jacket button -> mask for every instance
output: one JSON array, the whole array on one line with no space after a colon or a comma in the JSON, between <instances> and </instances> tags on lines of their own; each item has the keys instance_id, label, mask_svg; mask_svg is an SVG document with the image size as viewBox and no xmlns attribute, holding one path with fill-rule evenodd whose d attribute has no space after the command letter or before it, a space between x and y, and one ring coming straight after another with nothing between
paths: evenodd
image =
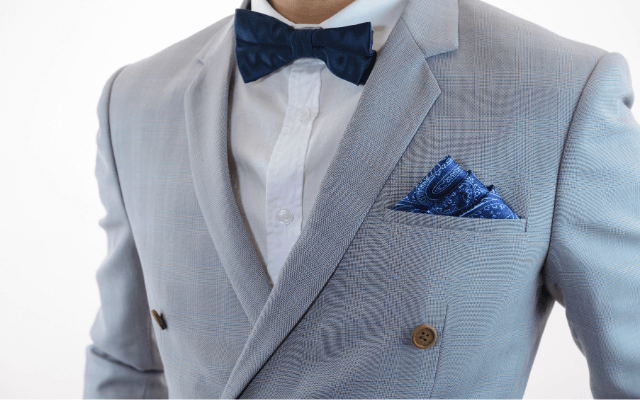
<instances>
[{"instance_id":1,"label":"jacket button","mask_svg":"<svg viewBox=\"0 0 640 400\"><path fill-rule=\"evenodd\" d=\"M421 349L426 349L430 347L435 343L437 335L435 329L429 325L423 324L416 327L413 331L411 336L412 338L412 343L417 347Z\"/></svg>"},{"instance_id":2,"label":"jacket button","mask_svg":"<svg viewBox=\"0 0 640 400\"><path fill-rule=\"evenodd\" d=\"M154 318L162 330L166 329L166 325L162 316L163 315L159 315L155 310L151 310L151 312Z\"/></svg>"}]
</instances>

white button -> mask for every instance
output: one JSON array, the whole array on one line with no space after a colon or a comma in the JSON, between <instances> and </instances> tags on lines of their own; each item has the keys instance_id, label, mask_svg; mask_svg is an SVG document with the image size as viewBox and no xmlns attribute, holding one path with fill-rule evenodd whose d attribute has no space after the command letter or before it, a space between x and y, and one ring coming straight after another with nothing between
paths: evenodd
<instances>
[{"instance_id":1,"label":"white button","mask_svg":"<svg viewBox=\"0 0 640 400\"><path fill-rule=\"evenodd\" d=\"M301 121L303 121L307 119L310 116L311 112L309 108L307 107L301 107L296 110L297 119Z\"/></svg>"},{"instance_id":2,"label":"white button","mask_svg":"<svg viewBox=\"0 0 640 400\"><path fill-rule=\"evenodd\" d=\"M294 218L294 216L292 212L287 209L281 209L277 214L277 219L280 223L284 224L288 224L292 222Z\"/></svg>"}]
</instances>

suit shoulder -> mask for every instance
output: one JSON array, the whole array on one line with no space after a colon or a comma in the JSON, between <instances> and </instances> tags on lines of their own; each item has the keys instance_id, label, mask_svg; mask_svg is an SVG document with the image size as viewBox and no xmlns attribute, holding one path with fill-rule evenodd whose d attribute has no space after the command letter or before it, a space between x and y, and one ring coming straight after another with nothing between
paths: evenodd
<instances>
[{"instance_id":1,"label":"suit shoulder","mask_svg":"<svg viewBox=\"0 0 640 400\"><path fill-rule=\"evenodd\" d=\"M552 56L559 60L567 56L571 56L574 63L586 65L590 72L599 59L606 55L608 51L589 44L580 42L563 37L546 28L479 0L459 0L459 26L461 39L473 40L473 46L490 46L494 48L505 47L516 47L547 60ZM555 68L556 64L548 67Z\"/></svg>"},{"instance_id":2,"label":"suit shoulder","mask_svg":"<svg viewBox=\"0 0 640 400\"><path fill-rule=\"evenodd\" d=\"M222 38L232 26L234 15L229 15L192 35L150 56L128 65L124 69L118 77L120 84L127 81L143 79L158 78L167 79L171 77L180 75L183 70L188 68L195 62L198 55L209 43L217 37Z\"/></svg>"},{"instance_id":3,"label":"suit shoulder","mask_svg":"<svg viewBox=\"0 0 640 400\"><path fill-rule=\"evenodd\" d=\"M224 18L197 33L162 50L151 56L121 68L111 87L109 102L109 118L113 134L117 134L128 127L138 125L146 121L154 121L161 115L174 121L180 121L183 115L182 106L184 93L202 67L199 57L222 40L233 25L233 15Z\"/></svg>"}]
</instances>

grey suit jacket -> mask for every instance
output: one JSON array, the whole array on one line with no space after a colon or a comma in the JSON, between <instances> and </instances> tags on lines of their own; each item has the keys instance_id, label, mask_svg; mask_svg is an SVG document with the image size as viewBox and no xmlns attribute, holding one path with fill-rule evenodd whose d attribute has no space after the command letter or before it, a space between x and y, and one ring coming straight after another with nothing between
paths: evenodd
<instances>
[{"instance_id":1,"label":"grey suit jacket","mask_svg":"<svg viewBox=\"0 0 640 400\"><path fill-rule=\"evenodd\" d=\"M275 288L270 286L248 235L230 185L227 133L232 78L235 70L233 15L146 59L119 69L107 82L98 107L97 162L95 171L106 216L99 221L108 238L108 253L97 273L102 305L91 330L92 343L87 349L84 397L335 397L521 398L548 317L556 300L563 307L576 344L587 360L594 397L640 397L640 128L629 111L634 100L627 63L621 55L569 40L477 0L410 0L382 50L323 182L310 217L285 263ZM391 210L447 153L487 185L493 184L521 220L489 220L411 213ZM436 335L435 343L424 350L412 344L411 333L417 325L428 324Z\"/></svg>"}]
</instances>

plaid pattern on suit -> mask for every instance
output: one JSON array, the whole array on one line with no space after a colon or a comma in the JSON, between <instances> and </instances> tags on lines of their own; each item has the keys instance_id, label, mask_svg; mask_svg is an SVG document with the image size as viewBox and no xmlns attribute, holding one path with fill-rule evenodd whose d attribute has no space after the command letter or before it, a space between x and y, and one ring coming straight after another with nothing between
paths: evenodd
<instances>
[{"instance_id":1,"label":"plaid pattern on suit","mask_svg":"<svg viewBox=\"0 0 640 400\"><path fill-rule=\"evenodd\" d=\"M640 128L629 111L634 100L627 62L621 55L569 40L477 0L410 0L379 56L360 102L323 182L315 206L273 289L269 285L249 237L231 189L227 153L227 121L235 65L232 15L151 57L121 68L108 80L98 107L100 122L96 174L106 215L100 222L108 236L108 254L97 273L102 305L91 331L93 345L88 346L84 397L299 397L389 397L522 398L544 327L556 300L564 307L572 335L589 365L593 397L640 397ZM447 153L487 185L493 184L521 220L490 220L407 213L390 209ZM437 331L437 342L426 350L411 345L411 329L425 322ZM161 330L151 317L150 308L161 312L168 328Z\"/></svg>"}]
</instances>

